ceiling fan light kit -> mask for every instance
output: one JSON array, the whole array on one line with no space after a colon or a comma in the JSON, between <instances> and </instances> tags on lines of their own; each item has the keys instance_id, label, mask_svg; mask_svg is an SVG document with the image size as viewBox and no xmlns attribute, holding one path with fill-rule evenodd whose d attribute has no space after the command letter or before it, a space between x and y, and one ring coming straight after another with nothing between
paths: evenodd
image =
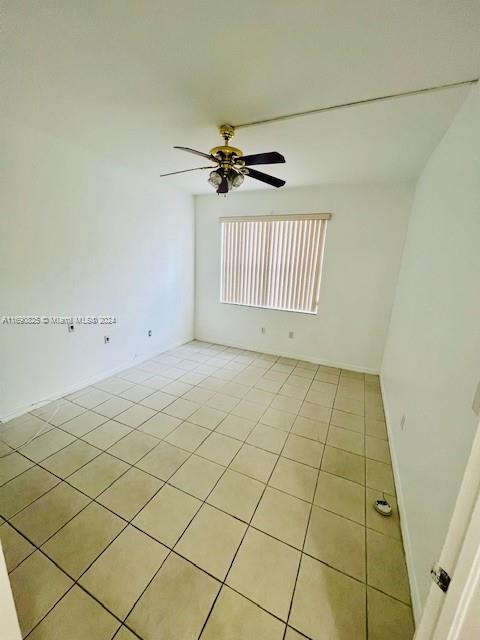
<instances>
[{"instance_id":1,"label":"ceiling fan light kit","mask_svg":"<svg viewBox=\"0 0 480 640\"><path fill-rule=\"evenodd\" d=\"M271 152L248 155L244 155L241 149L231 146L229 143L235 132L235 128L229 124L224 124L219 128L220 134L224 140L224 144L212 148L208 154L190 148L175 146L175 148L200 156L216 164L216 167L201 167L163 174L162 177L190 171L212 169L207 182L216 189L217 194L226 194L242 185L246 176L278 188L285 185L285 181L262 172L249 168L253 165L285 163L285 157L277 152Z\"/></svg>"}]
</instances>

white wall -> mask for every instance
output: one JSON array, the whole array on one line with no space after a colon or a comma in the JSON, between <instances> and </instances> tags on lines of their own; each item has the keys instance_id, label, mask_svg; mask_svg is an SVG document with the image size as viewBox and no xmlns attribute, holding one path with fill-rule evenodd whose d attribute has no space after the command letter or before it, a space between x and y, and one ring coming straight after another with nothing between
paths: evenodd
<instances>
[{"instance_id":1,"label":"white wall","mask_svg":"<svg viewBox=\"0 0 480 640\"><path fill-rule=\"evenodd\" d=\"M109 314L117 317L118 323L114 327L77 326L71 335L65 326L18 326L0 325L0 418L23 411L31 403L60 394L140 358L191 338L193 333L193 198L185 193L147 181L123 167L114 165L74 146L6 119L0 120L3 167L0 209L0 315L78 315ZM104 335L111 336L111 344L104 345ZM147 337L148 328L153 331L152 338Z\"/></svg>"},{"instance_id":2,"label":"white wall","mask_svg":"<svg viewBox=\"0 0 480 640\"><path fill-rule=\"evenodd\" d=\"M225 197L214 195L196 197L196 310L195 333L197 338L366 371L377 372L380 367L402 252L413 190L411 184L368 186L327 186L289 189L236 192ZM220 216L280 213L311 213L330 212L334 215L328 225L318 315L314 316L223 304L219 303L220 251ZM294 331L294 339L287 338L289 330ZM266 327L266 335L261 335L260 328Z\"/></svg>"},{"instance_id":3,"label":"white wall","mask_svg":"<svg viewBox=\"0 0 480 640\"><path fill-rule=\"evenodd\" d=\"M403 507L403 526L415 608L418 616L430 586L429 570L440 554L478 421L471 408L473 395L480 375L480 96L478 89L472 92L424 169L417 186L382 370L382 382L398 489ZM399 422L404 413L406 417L405 429L401 431Z\"/></svg>"}]
</instances>

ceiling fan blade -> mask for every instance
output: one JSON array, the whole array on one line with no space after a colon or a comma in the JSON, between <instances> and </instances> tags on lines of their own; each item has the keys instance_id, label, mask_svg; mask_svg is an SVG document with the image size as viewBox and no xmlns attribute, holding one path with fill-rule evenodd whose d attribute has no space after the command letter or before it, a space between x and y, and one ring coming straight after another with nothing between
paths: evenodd
<instances>
[{"instance_id":1,"label":"ceiling fan blade","mask_svg":"<svg viewBox=\"0 0 480 640\"><path fill-rule=\"evenodd\" d=\"M195 150L190 148L179 146L174 146L173 148L185 151L205 158L210 160L214 162L216 162L215 158L211 155L210 154Z\"/></svg>"},{"instance_id":2,"label":"ceiling fan blade","mask_svg":"<svg viewBox=\"0 0 480 640\"><path fill-rule=\"evenodd\" d=\"M278 188L283 186L287 183L283 180L278 178L253 169L249 169L245 171L245 175L275 187Z\"/></svg>"},{"instance_id":3,"label":"ceiling fan blade","mask_svg":"<svg viewBox=\"0 0 480 640\"><path fill-rule=\"evenodd\" d=\"M239 159L244 161L246 166L265 164L285 163L285 159L283 155L277 152L269 152L265 153L262 153L243 156L239 158Z\"/></svg>"},{"instance_id":4,"label":"ceiling fan blade","mask_svg":"<svg viewBox=\"0 0 480 640\"><path fill-rule=\"evenodd\" d=\"M212 169L212 167L211 166L207 166L205 167L199 167L191 169L176 171L164 174L160 174L159 178L160 177L164 177L183 173L193 171L199 170Z\"/></svg>"},{"instance_id":5,"label":"ceiling fan blade","mask_svg":"<svg viewBox=\"0 0 480 640\"><path fill-rule=\"evenodd\" d=\"M217 194L221 194L228 193L228 183L227 179L225 175L223 175L222 180L220 184L217 189Z\"/></svg>"}]
</instances>

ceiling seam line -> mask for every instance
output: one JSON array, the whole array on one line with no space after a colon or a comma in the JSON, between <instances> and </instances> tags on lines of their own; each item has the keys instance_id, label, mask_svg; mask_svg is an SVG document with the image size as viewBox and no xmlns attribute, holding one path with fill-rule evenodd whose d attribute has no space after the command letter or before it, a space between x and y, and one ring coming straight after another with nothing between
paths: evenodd
<instances>
[{"instance_id":1,"label":"ceiling seam line","mask_svg":"<svg viewBox=\"0 0 480 640\"><path fill-rule=\"evenodd\" d=\"M250 127L302 117L345 108L357 106L365 104L390 100L398 98L411 96L474 84L478 82L480 78L474 78L466 80L408 91L354 101L340 104L327 106L299 112L291 113L244 123L233 125L235 129Z\"/></svg>"}]
</instances>

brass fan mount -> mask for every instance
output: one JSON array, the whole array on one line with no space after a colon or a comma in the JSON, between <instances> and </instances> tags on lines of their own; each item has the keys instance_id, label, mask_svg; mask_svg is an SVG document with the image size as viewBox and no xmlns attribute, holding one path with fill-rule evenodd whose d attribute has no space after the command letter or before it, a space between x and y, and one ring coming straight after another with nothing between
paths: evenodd
<instances>
[{"instance_id":1,"label":"brass fan mount","mask_svg":"<svg viewBox=\"0 0 480 640\"><path fill-rule=\"evenodd\" d=\"M213 156L217 156L218 153L222 154L225 160L228 159L230 160L232 156L240 157L244 155L242 150L238 148L229 145L230 139L234 136L235 130L233 126L229 124L224 124L219 127L219 131L225 142L224 145L217 146L212 148L209 153Z\"/></svg>"}]
</instances>

